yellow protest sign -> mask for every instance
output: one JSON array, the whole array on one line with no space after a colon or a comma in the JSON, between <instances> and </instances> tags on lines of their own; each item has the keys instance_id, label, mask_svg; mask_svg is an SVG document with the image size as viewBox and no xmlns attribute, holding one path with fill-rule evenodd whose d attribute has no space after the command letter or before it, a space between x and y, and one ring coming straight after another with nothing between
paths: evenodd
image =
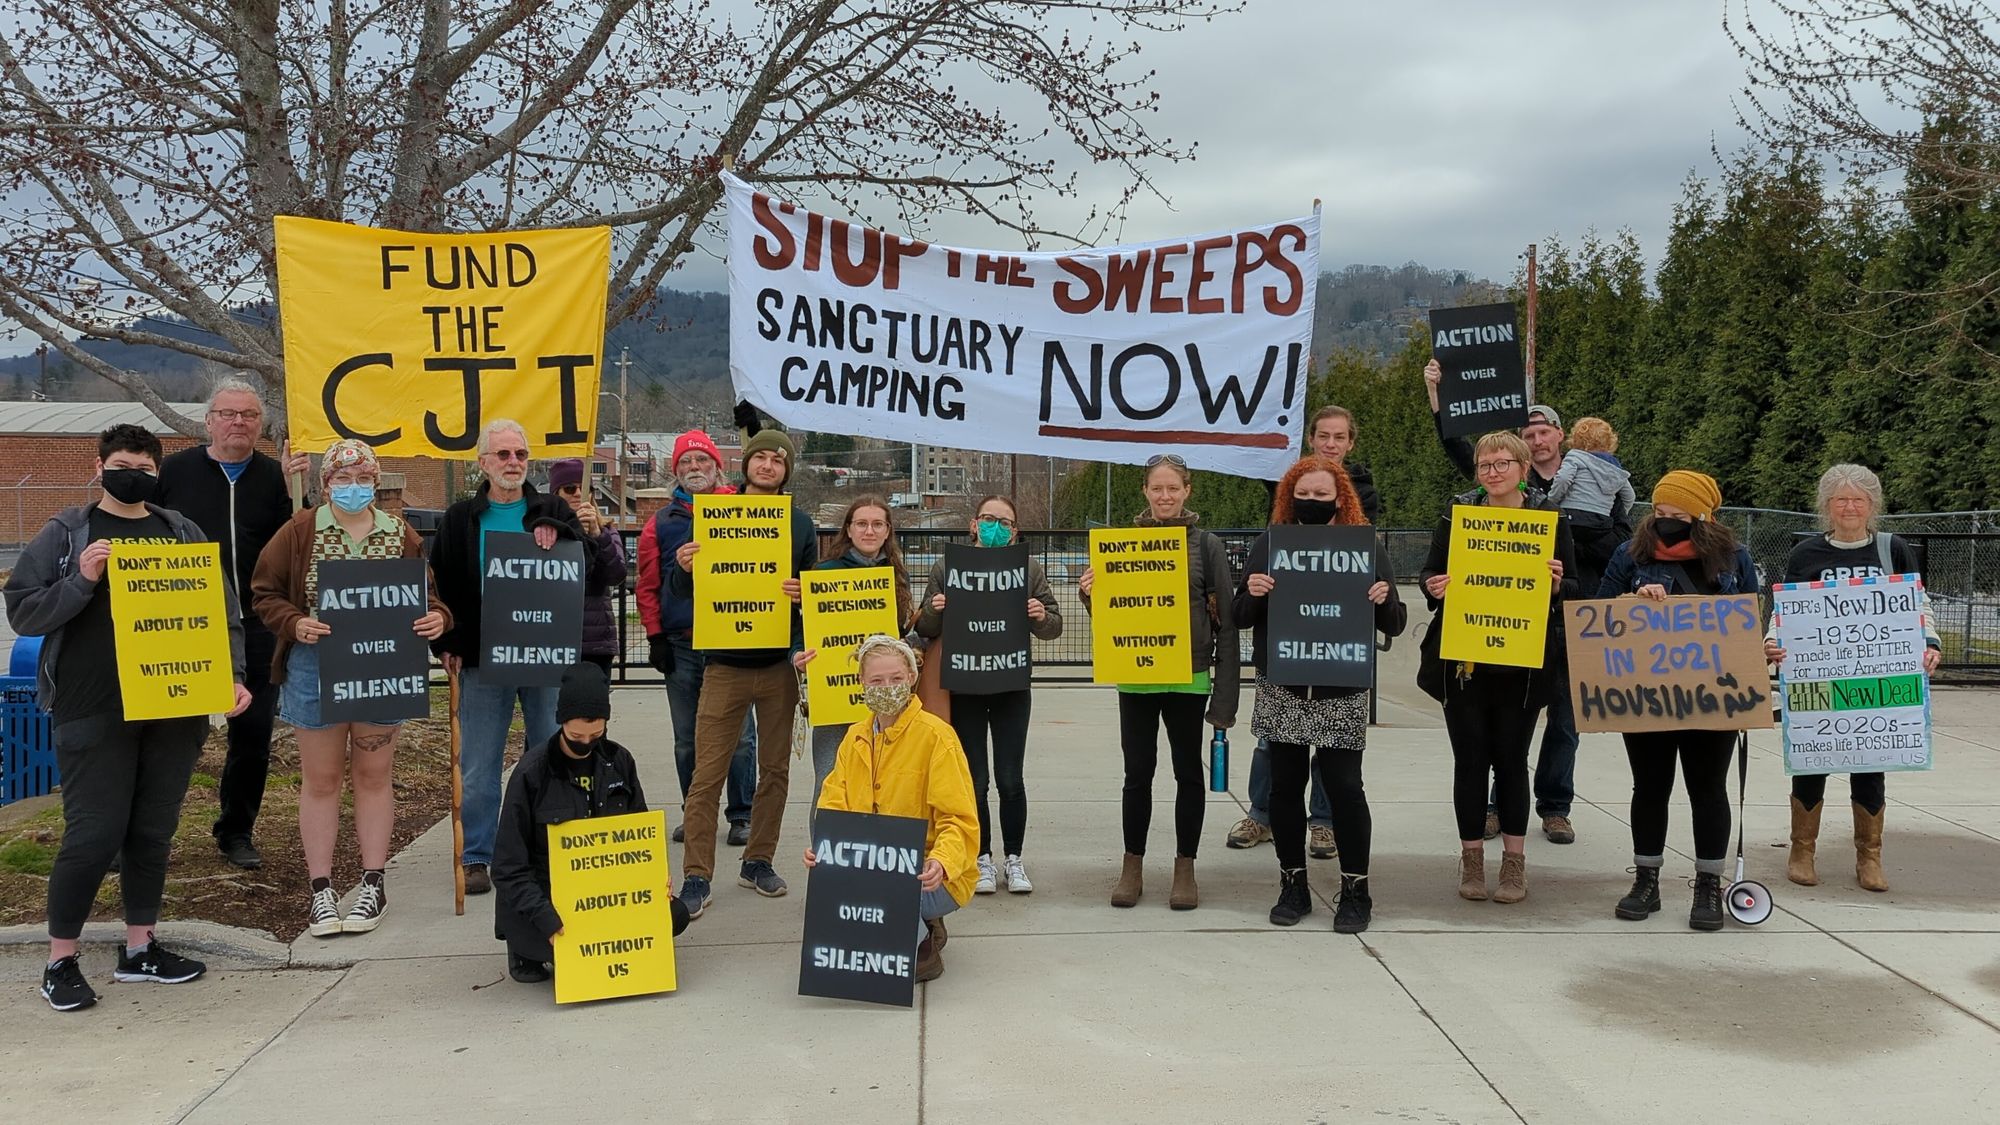
<instances>
[{"instance_id":1,"label":"yellow protest sign","mask_svg":"<svg viewBox=\"0 0 2000 1125\"><path fill-rule=\"evenodd\" d=\"M1193 680L1191 618L1188 606L1188 533L1184 527L1091 530L1090 535L1090 565L1094 573L1093 595L1090 603L1094 682L1117 684L1184 684Z\"/></svg>"},{"instance_id":2,"label":"yellow protest sign","mask_svg":"<svg viewBox=\"0 0 2000 1125\"><path fill-rule=\"evenodd\" d=\"M551 940L555 955L555 994L558 1004L673 991L676 985L665 813L656 810L548 825L550 899L562 921L563 932Z\"/></svg>"},{"instance_id":3,"label":"yellow protest sign","mask_svg":"<svg viewBox=\"0 0 2000 1125\"><path fill-rule=\"evenodd\" d=\"M225 713L235 705L234 682L227 612L218 544L115 541L106 567L118 678L127 722Z\"/></svg>"},{"instance_id":4,"label":"yellow protest sign","mask_svg":"<svg viewBox=\"0 0 2000 1125\"><path fill-rule=\"evenodd\" d=\"M320 451L339 438L360 438L382 454L471 459L485 421L507 417L523 424L531 452L540 457L588 456L596 422L610 261L609 228L455 234L400 232L282 215L275 219L279 298L285 351L289 437L294 451Z\"/></svg>"},{"instance_id":5,"label":"yellow protest sign","mask_svg":"<svg viewBox=\"0 0 2000 1125\"><path fill-rule=\"evenodd\" d=\"M1451 579L1441 613L1440 655L1442 659L1531 668L1543 666L1547 624L1554 581L1547 564L1554 554L1556 516L1554 512L1469 505L1455 505L1447 568Z\"/></svg>"},{"instance_id":6,"label":"yellow protest sign","mask_svg":"<svg viewBox=\"0 0 2000 1125\"><path fill-rule=\"evenodd\" d=\"M898 635L894 570L888 566L809 572L801 576L804 645L818 653L808 668L808 710L814 726L849 724L867 716L854 652L869 634Z\"/></svg>"},{"instance_id":7,"label":"yellow protest sign","mask_svg":"<svg viewBox=\"0 0 2000 1125\"><path fill-rule=\"evenodd\" d=\"M781 587L792 575L791 496L701 495L694 497L693 541L700 546L693 560L694 594L693 648L776 649L790 646L792 604Z\"/></svg>"}]
</instances>

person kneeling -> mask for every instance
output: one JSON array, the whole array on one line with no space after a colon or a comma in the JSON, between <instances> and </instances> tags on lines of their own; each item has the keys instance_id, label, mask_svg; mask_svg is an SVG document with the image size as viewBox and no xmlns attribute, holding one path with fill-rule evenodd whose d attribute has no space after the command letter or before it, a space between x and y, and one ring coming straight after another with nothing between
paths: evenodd
<instances>
[{"instance_id":1,"label":"person kneeling","mask_svg":"<svg viewBox=\"0 0 2000 1125\"><path fill-rule=\"evenodd\" d=\"M577 663L564 672L555 712L560 729L545 745L528 748L511 776L503 800L493 866L496 936L508 944L510 976L524 984L551 980L552 939L563 932L563 922L550 897L548 824L648 811L631 752L606 737L611 692L604 671L592 663ZM688 912L678 898L669 897L675 936L682 933L689 922Z\"/></svg>"},{"instance_id":2,"label":"person kneeling","mask_svg":"<svg viewBox=\"0 0 2000 1125\"><path fill-rule=\"evenodd\" d=\"M931 981L943 973L942 951L948 938L942 918L968 902L977 876L974 855L979 829L969 768L952 725L925 711L912 694L918 675L918 661L910 646L880 633L865 639L855 654L866 702L872 715L849 726L817 801L818 809L919 818L927 822L926 861L920 873L920 915L925 928L917 953L916 981ZM817 864L816 852L809 846L803 860L808 869Z\"/></svg>"}]
</instances>

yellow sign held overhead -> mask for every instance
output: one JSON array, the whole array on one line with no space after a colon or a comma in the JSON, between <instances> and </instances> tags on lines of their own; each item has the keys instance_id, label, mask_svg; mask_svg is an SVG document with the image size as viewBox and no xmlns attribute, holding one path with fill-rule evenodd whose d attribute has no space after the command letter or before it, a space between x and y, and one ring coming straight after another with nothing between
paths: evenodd
<instances>
[{"instance_id":1,"label":"yellow sign held overhead","mask_svg":"<svg viewBox=\"0 0 2000 1125\"><path fill-rule=\"evenodd\" d=\"M869 634L898 635L894 570L887 566L810 572L801 576L805 647L818 653L808 668L808 708L813 726L849 724L870 714L862 700L862 690L854 653Z\"/></svg>"},{"instance_id":2,"label":"yellow sign held overhead","mask_svg":"<svg viewBox=\"0 0 2000 1125\"><path fill-rule=\"evenodd\" d=\"M1457 504L1454 508L1447 572L1451 578L1441 613L1440 655L1442 659L1538 669L1544 664L1548 618L1554 582L1548 563L1554 555L1557 512Z\"/></svg>"},{"instance_id":3,"label":"yellow sign held overhead","mask_svg":"<svg viewBox=\"0 0 2000 1125\"><path fill-rule=\"evenodd\" d=\"M114 542L106 568L118 676L126 722L226 713L234 706L235 698L228 615L217 543Z\"/></svg>"},{"instance_id":4,"label":"yellow sign held overhead","mask_svg":"<svg viewBox=\"0 0 2000 1125\"><path fill-rule=\"evenodd\" d=\"M793 577L791 496L701 495L694 497L693 541L700 546L693 560L694 594L694 649L781 649L790 646L792 603L782 590L784 581Z\"/></svg>"},{"instance_id":5,"label":"yellow sign held overhead","mask_svg":"<svg viewBox=\"0 0 2000 1125\"><path fill-rule=\"evenodd\" d=\"M1188 604L1188 529L1177 527L1091 530L1089 547L1094 586L1090 604L1094 682L1117 684L1183 684L1193 681L1191 613Z\"/></svg>"},{"instance_id":6,"label":"yellow sign held overhead","mask_svg":"<svg viewBox=\"0 0 2000 1125\"><path fill-rule=\"evenodd\" d=\"M555 993L558 1004L671 991L677 987L669 890L670 882L665 813L652 811L548 825L550 899L562 921L563 931L551 940L556 956Z\"/></svg>"}]
</instances>

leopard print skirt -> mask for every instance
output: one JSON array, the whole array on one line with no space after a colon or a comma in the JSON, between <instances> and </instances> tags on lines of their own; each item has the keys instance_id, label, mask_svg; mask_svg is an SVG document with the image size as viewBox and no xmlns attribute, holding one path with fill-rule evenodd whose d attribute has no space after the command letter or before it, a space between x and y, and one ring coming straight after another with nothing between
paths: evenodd
<instances>
[{"instance_id":1,"label":"leopard print skirt","mask_svg":"<svg viewBox=\"0 0 2000 1125\"><path fill-rule=\"evenodd\" d=\"M1253 735L1268 741L1291 743L1305 746L1358 751L1365 749L1368 720L1367 693L1362 690L1345 691L1308 698L1301 689L1272 684L1263 674L1257 677L1253 717L1251 727Z\"/></svg>"}]
</instances>

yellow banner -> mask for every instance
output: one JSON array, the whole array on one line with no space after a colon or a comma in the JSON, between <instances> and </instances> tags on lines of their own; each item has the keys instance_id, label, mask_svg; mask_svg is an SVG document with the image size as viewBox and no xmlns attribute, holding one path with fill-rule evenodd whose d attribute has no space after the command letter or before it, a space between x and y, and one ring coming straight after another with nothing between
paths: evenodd
<instances>
[{"instance_id":1,"label":"yellow banner","mask_svg":"<svg viewBox=\"0 0 2000 1125\"><path fill-rule=\"evenodd\" d=\"M1117 684L1185 684L1193 680L1191 618L1186 602L1188 594L1188 536L1186 528L1092 529L1089 548L1094 583L1090 608L1094 682Z\"/></svg>"},{"instance_id":2,"label":"yellow banner","mask_svg":"<svg viewBox=\"0 0 2000 1125\"><path fill-rule=\"evenodd\" d=\"M138 721L226 713L235 703L227 612L218 545L114 541L107 567L117 669L126 721Z\"/></svg>"},{"instance_id":3,"label":"yellow banner","mask_svg":"<svg viewBox=\"0 0 2000 1125\"><path fill-rule=\"evenodd\" d=\"M340 438L361 438L382 454L470 460L485 422L506 417L521 423L536 457L588 456L596 426L610 262L609 228L425 235L280 215L275 220L279 296L285 353L289 436L294 451L321 451Z\"/></svg>"},{"instance_id":4,"label":"yellow banner","mask_svg":"<svg viewBox=\"0 0 2000 1125\"><path fill-rule=\"evenodd\" d=\"M572 821L548 825L550 896L564 928L552 941L555 954L555 996L558 1004L673 991L677 987L669 893L670 880L665 813L654 811Z\"/></svg>"},{"instance_id":5,"label":"yellow banner","mask_svg":"<svg viewBox=\"0 0 2000 1125\"><path fill-rule=\"evenodd\" d=\"M694 596L693 648L699 649L776 649L790 646L792 604L781 587L792 575L791 496L701 495L694 497L693 540L700 546L693 560Z\"/></svg>"},{"instance_id":6,"label":"yellow banner","mask_svg":"<svg viewBox=\"0 0 2000 1125\"><path fill-rule=\"evenodd\" d=\"M1547 562L1554 556L1556 512L1500 509L1486 506L1458 505L1453 507L1453 522L1447 571L1451 578L1441 613L1440 655L1443 659L1530 668L1542 667L1553 582Z\"/></svg>"},{"instance_id":7,"label":"yellow banner","mask_svg":"<svg viewBox=\"0 0 2000 1125\"><path fill-rule=\"evenodd\" d=\"M808 708L812 723L817 726L851 723L867 716L855 654L860 642L872 633L898 635L893 569L887 566L810 572L802 576L802 605L805 648L818 651L808 670Z\"/></svg>"}]
</instances>

